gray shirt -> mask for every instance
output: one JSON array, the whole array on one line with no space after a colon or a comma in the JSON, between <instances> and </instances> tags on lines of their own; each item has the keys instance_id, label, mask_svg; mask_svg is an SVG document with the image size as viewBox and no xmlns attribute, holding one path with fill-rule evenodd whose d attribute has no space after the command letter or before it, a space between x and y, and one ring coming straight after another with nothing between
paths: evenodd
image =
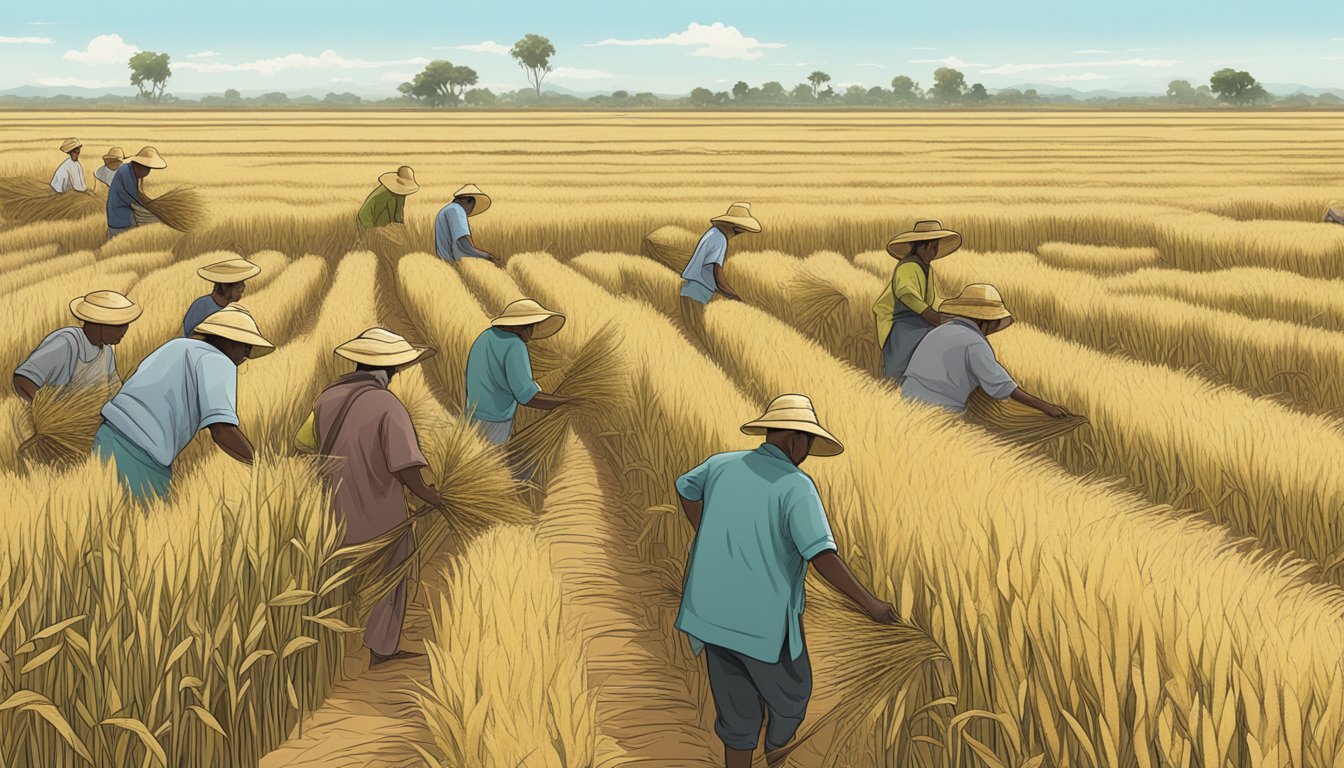
<instances>
[{"instance_id":1,"label":"gray shirt","mask_svg":"<svg viewBox=\"0 0 1344 768\"><path fill-rule=\"evenodd\" d=\"M928 332L915 350L902 385L902 394L910 399L962 412L970 395L978 387L991 397L998 399L1008 398L1018 385L997 360L989 343L973 321L958 317Z\"/></svg>"},{"instance_id":2,"label":"gray shirt","mask_svg":"<svg viewBox=\"0 0 1344 768\"><path fill-rule=\"evenodd\" d=\"M17 368L14 374L22 376L40 387L56 387L74 383L77 387L113 381L117 378L115 363L114 349L110 344L99 348L91 343L80 327L66 327L49 334Z\"/></svg>"},{"instance_id":3,"label":"gray shirt","mask_svg":"<svg viewBox=\"0 0 1344 768\"><path fill-rule=\"evenodd\" d=\"M190 337L195 327L212 315L222 309L211 294L198 298L190 305L184 317L183 326L183 337Z\"/></svg>"}]
</instances>

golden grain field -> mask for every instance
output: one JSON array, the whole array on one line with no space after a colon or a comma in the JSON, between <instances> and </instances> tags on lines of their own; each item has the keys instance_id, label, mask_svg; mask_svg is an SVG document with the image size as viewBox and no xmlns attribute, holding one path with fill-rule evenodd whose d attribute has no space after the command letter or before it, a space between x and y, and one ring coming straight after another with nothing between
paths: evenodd
<instances>
[{"instance_id":1,"label":"golden grain field","mask_svg":"<svg viewBox=\"0 0 1344 768\"><path fill-rule=\"evenodd\" d=\"M845 559L905 623L880 629L811 578L806 623L816 691L790 765L823 768L1320 766L1344 764L1344 347L1344 227L1319 222L1344 180L1344 119L1326 113L462 114L290 112L0 113L8 156L0 176L41 174L62 136L79 135L87 145L156 146L170 164L145 180L150 195L186 184L201 192L210 217L192 233L150 224L104 244L104 220L0 221L0 290L12 312L0 358L12 371L45 334L69 322L69 299L101 288L124 292L146 308L116 352L122 377L180 329L186 305L209 290L195 269L240 254L264 266L243 300L278 351L239 368L239 417L260 458L247 469L200 436L177 460L171 497L141 512L96 459L48 469L19 457L31 429L28 408L8 388L0 396L0 464L7 512L0 518L0 766L249 766L313 728L333 727L353 755L374 741L340 690L360 690L358 587L312 463L292 438L321 388L348 369L331 348L379 323L440 352L395 380L458 519L417 524L416 598L429 614L425 664L402 676L404 706L385 713L418 732L402 765L556 768L722 765L705 667L674 628L690 537L672 481L712 453L753 446L738 428L778 393L805 391L849 450L809 462ZM934 266L945 296L972 282L995 282L1019 321L991 342L1021 386L1088 418L1088 425L1040 446L1008 442L990 428L907 402L881 378L871 307L895 267L884 242L924 217L965 233L965 248ZM585 380L569 363L600 353L589 373L598 398L568 416L520 417L528 450L545 459L533 488L513 478L508 455L463 426L465 352L494 313L524 295L568 314L562 334L531 346L535 376L548 389ZM667 243L686 242L735 200L750 201L765 231L735 240L724 271L747 303L712 301L702 319L681 314L677 253L643 244L661 226ZM466 182L482 186L495 204L472 222L474 241L505 262L449 264L434 257L433 215ZM353 215L380 173L411 164L423 188L408 200L406 225L360 234Z\"/></svg>"}]
</instances>

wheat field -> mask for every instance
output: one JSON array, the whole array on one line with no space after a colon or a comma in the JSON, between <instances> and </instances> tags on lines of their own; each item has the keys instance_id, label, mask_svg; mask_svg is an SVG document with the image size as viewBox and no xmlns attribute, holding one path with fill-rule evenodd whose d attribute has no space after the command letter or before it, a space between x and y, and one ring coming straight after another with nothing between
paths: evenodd
<instances>
[{"instance_id":1,"label":"wheat field","mask_svg":"<svg viewBox=\"0 0 1344 768\"><path fill-rule=\"evenodd\" d=\"M394 379L456 516L416 523L419 552L408 571L426 615L425 665L393 676L400 705L385 712L415 733L399 754L350 765L576 768L722 765L705 666L674 627L691 538L672 481L711 454L755 445L737 429L778 393L806 392L848 452L809 462L843 554L858 577L902 616L895 628L874 626L819 579L808 579L806 624L816 691L788 765L825 768L1324 766L1344 764L1344 350L1344 228L1319 221L1344 182L1344 119L1325 113L494 114L170 112L0 113L9 157L0 176L42 176L62 136L129 149L154 145L169 162L145 181L149 195L186 185L201 193L209 218L190 233L149 224L106 243L103 217L39 222L0 220L0 287L12 314L0 355L12 371L45 334L70 322L68 300L99 288L124 292L146 308L116 352L122 377L179 330L187 304L210 289L194 271L239 254L264 267L242 298L278 351L239 367L239 425L259 450L253 468L233 462L201 435L177 458L171 495L141 511L95 458L57 468L32 464L18 449L34 430L28 407L9 389L0 395L0 463L7 513L0 517L0 766L250 766L322 727L350 754L373 754L361 707L346 694L371 685L358 644L365 587L296 432L323 386L350 369L331 348L379 324L440 352ZM883 379L871 307L894 269L884 243L926 217L964 233L965 248L934 266L945 296L972 282L996 283L1019 321L991 343L1023 387L1088 418L1086 426L1037 446L1011 442L990 428L907 402ZM492 316L523 295L568 315L563 332L530 347L535 377L547 390L591 389L591 399L568 414L520 414L518 449L495 449L463 424L465 353ZM749 200L765 231L734 240L724 271L746 303L712 301L702 318L682 315L678 269L708 218ZM463 183L482 186L495 204L472 222L474 242L504 262L448 264L434 257L433 215ZM403 224L360 234L353 215L380 175L405 163L421 181ZM509 469L521 452L540 462L530 484Z\"/></svg>"}]
</instances>

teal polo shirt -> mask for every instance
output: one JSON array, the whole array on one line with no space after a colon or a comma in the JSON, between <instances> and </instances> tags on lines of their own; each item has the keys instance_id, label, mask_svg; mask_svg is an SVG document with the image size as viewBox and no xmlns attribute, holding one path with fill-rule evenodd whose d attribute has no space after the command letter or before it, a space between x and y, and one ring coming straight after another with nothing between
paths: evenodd
<instances>
[{"instance_id":1,"label":"teal polo shirt","mask_svg":"<svg viewBox=\"0 0 1344 768\"><path fill-rule=\"evenodd\" d=\"M518 403L527 403L542 390L533 379L529 353L525 342L515 334L492 327L482 333L473 344L468 355L465 373L467 411L473 421L488 421L501 422L513 420Z\"/></svg>"},{"instance_id":2,"label":"teal polo shirt","mask_svg":"<svg viewBox=\"0 0 1344 768\"><path fill-rule=\"evenodd\" d=\"M676 627L689 635L692 649L698 656L705 643L723 647L766 663L777 663L787 633L791 658L796 660L804 650L800 619L804 606L804 582L809 561L826 550L837 550L821 499L811 478L775 446L765 443L755 450L714 455L676 481L677 492L685 499L704 502L701 524L693 543Z\"/></svg>"}]
</instances>

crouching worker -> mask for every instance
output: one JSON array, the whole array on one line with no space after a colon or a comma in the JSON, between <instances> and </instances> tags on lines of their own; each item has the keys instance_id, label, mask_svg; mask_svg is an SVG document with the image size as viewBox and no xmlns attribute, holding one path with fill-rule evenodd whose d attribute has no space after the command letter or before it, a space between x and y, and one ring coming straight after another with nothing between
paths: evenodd
<instances>
[{"instance_id":1,"label":"crouching worker","mask_svg":"<svg viewBox=\"0 0 1344 768\"><path fill-rule=\"evenodd\" d=\"M695 654L704 653L717 716L715 731L725 746L726 768L750 767L765 719L761 704L770 715L764 730L767 763L779 764L770 754L788 745L803 721L812 691L812 676L801 619L804 607L804 583L809 563L836 589L847 596L879 624L895 623L896 611L857 582L839 555L818 491L811 478L798 467L809 456L837 456L843 451L842 444L820 425L809 397L785 394L775 399L762 417L740 428L747 435L764 435L765 441L755 450L714 455L675 482L684 513L695 530L676 628L687 634Z\"/></svg>"},{"instance_id":2,"label":"crouching worker","mask_svg":"<svg viewBox=\"0 0 1344 768\"><path fill-rule=\"evenodd\" d=\"M81 322L81 327L70 326L59 329L47 335L13 373L13 389L23 400L32 401L40 387L68 387L75 388L110 385L119 382L116 368L115 347L124 339L130 324L141 315L142 309L128 298L114 291L96 291L72 300L69 305L71 314Z\"/></svg>"},{"instance_id":3,"label":"crouching worker","mask_svg":"<svg viewBox=\"0 0 1344 768\"><path fill-rule=\"evenodd\" d=\"M397 371L425 360L435 353L432 349L412 346L405 338L377 326L336 348L335 354L356 364L355 371L344 376L321 392L308 419L296 437L297 444L323 457L323 477L332 493L335 510L345 524L345 546L368 542L392 531L409 517L403 487L429 504L442 503L439 493L424 481L421 472L429 465L422 452L407 408L387 387ZM423 654L398 650L407 602L407 585L404 580L374 606L367 620L363 641L370 652L370 667ZM415 543L408 529L384 567L395 568L412 555Z\"/></svg>"},{"instance_id":4,"label":"crouching worker","mask_svg":"<svg viewBox=\"0 0 1344 768\"><path fill-rule=\"evenodd\" d=\"M137 500L146 501L167 495L175 458L201 430L208 429L215 444L230 457L249 465L253 460L253 447L239 426L237 411L237 369L246 359L264 356L275 349L262 335L249 312L235 303L210 316L194 329L193 338L173 338L146 357L112 400L101 411L103 422L94 436L93 452L104 460L114 459L117 473Z\"/></svg>"}]
</instances>

